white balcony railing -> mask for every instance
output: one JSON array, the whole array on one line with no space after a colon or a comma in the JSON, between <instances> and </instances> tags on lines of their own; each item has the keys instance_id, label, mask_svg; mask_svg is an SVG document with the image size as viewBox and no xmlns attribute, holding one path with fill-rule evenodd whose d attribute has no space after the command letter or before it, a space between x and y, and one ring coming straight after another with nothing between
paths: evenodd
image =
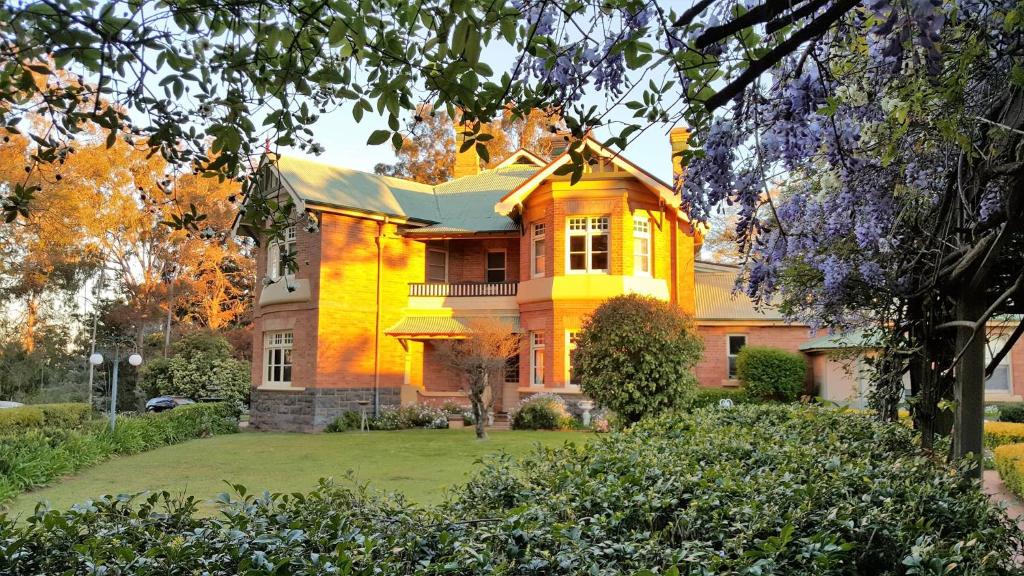
<instances>
[{"instance_id":1,"label":"white balcony railing","mask_svg":"<svg viewBox=\"0 0 1024 576\"><path fill-rule=\"evenodd\" d=\"M518 282L480 283L463 282L465 283L409 283L409 296L414 297L469 297L492 296L516 296Z\"/></svg>"}]
</instances>

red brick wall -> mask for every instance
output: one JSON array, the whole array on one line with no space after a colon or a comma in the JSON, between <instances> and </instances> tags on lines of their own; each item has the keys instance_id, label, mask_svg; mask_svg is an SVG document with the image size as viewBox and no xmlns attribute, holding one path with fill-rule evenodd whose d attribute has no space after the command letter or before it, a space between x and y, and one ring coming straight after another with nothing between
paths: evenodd
<instances>
[{"instance_id":1,"label":"red brick wall","mask_svg":"<svg viewBox=\"0 0 1024 576\"><path fill-rule=\"evenodd\" d=\"M378 222L332 214L325 214L321 223L322 252L320 272L321 293L318 323L319 327L316 387L372 387L374 380L374 368L377 273L377 246ZM395 236L399 229L391 223L384 227L382 279L381 330L385 330L400 319L408 298L408 283L424 281L424 244ZM406 352L397 339L381 333L380 383L381 387L397 387L403 384Z\"/></svg>"},{"instance_id":2,"label":"red brick wall","mask_svg":"<svg viewBox=\"0 0 1024 576\"><path fill-rule=\"evenodd\" d=\"M294 339L292 355L292 384L297 387L311 386L315 379L316 369L315 348L318 316L316 311L320 290L318 270L320 262L320 234L307 232L299 226L296 230L296 280L309 281L311 297L308 302L280 304L262 307L258 304L263 288L262 280L267 276L267 239L263 238L257 251L257 277L254 306L252 380L254 386L262 386L264 363L263 352L264 332L292 329Z\"/></svg>"},{"instance_id":3,"label":"red brick wall","mask_svg":"<svg viewBox=\"0 0 1024 576\"><path fill-rule=\"evenodd\" d=\"M448 257L448 279L450 283L463 282L486 282L486 259L488 251L504 250L506 254L506 282L517 282L520 277L520 239L516 238L510 238L455 239L447 241Z\"/></svg>"},{"instance_id":4,"label":"red brick wall","mask_svg":"<svg viewBox=\"0 0 1024 576\"><path fill-rule=\"evenodd\" d=\"M808 327L784 325L773 326L716 326L698 325L698 332L704 341L704 357L694 369L700 386L717 387L736 384L728 380L727 335L747 335L747 345L772 347L799 353L799 346L810 339L810 331Z\"/></svg>"}]
</instances>

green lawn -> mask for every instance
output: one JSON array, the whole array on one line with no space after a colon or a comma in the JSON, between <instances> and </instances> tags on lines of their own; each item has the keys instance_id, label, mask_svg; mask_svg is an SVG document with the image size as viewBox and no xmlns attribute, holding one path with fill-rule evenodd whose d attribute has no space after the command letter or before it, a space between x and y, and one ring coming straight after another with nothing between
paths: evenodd
<instances>
[{"instance_id":1,"label":"green lawn","mask_svg":"<svg viewBox=\"0 0 1024 576\"><path fill-rule=\"evenodd\" d=\"M357 480L368 482L374 489L400 492L419 504L435 504L443 499L445 488L464 481L476 467L475 461L485 455L502 451L516 455L528 453L537 443L547 446L586 441L590 435L580 432L546 432L502 431L490 432L488 441L478 442L472 431L468 430L413 430L386 432L328 434L244 433L191 441L141 454L115 459L62 480L49 487L22 495L9 504L10 511L17 515L31 512L37 501L46 501L56 508L63 508L99 495L167 490L173 493L184 491L208 501L230 488L223 481L245 484L250 491L308 491L323 477L341 478L351 469ZM206 504L203 511L211 512L214 506Z\"/></svg>"}]
</instances>

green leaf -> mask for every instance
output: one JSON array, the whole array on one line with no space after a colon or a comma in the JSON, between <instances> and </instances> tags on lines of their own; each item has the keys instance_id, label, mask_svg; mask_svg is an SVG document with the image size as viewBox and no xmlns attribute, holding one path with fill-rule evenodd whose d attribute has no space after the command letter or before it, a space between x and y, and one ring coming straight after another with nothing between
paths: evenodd
<instances>
[{"instance_id":1,"label":"green leaf","mask_svg":"<svg viewBox=\"0 0 1024 576\"><path fill-rule=\"evenodd\" d=\"M367 145L378 145L382 144L387 141L391 136L391 132L387 130L375 130L369 137L367 141Z\"/></svg>"}]
</instances>

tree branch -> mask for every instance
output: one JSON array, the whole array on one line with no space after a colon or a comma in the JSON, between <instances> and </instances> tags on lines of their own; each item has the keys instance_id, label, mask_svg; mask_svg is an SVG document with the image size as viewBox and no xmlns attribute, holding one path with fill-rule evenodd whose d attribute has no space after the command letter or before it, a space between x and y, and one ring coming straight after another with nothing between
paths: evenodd
<instances>
[{"instance_id":1,"label":"tree branch","mask_svg":"<svg viewBox=\"0 0 1024 576\"><path fill-rule=\"evenodd\" d=\"M776 0L761 4L723 24L706 28L702 34L695 40L695 45L699 50L749 27L768 21L785 12L793 6L793 2L789 0ZM826 0L815 0L823 3Z\"/></svg>"}]
</instances>

